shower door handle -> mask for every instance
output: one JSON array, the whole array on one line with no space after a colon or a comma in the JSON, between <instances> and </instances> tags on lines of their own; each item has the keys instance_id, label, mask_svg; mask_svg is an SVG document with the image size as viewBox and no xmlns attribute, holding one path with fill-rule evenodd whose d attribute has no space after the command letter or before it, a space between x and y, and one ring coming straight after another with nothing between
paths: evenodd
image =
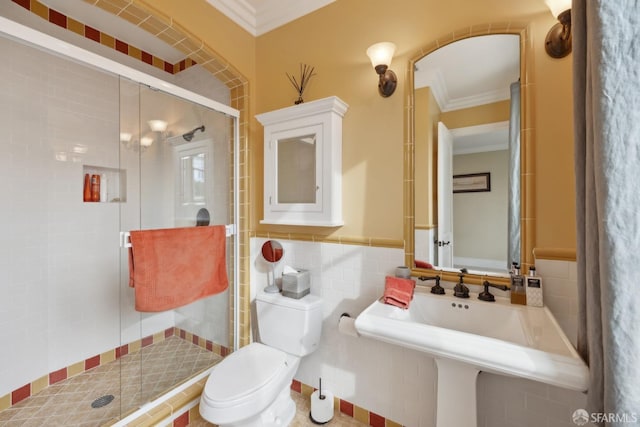
<instances>
[{"instance_id":1,"label":"shower door handle","mask_svg":"<svg viewBox=\"0 0 640 427\"><path fill-rule=\"evenodd\" d=\"M120 247L123 248L131 248L132 246L130 238L130 233L121 231L120 234Z\"/></svg>"}]
</instances>

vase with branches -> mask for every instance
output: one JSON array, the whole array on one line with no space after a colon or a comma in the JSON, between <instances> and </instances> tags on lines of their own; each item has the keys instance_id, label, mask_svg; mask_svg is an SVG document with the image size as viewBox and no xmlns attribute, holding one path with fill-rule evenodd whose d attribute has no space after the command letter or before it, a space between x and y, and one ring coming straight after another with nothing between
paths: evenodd
<instances>
[{"instance_id":1,"label":"vase with branches","mask_svg":"<svg viewBox=\"0 0 640 427\"><path fill-rule=\"evenodd\" d=\"M299 80L294 76L292 76L287 73L285 73L293 86L296 90L298 94L298 99L294 102L296 105L304 102L303 98L303 94L310 80L315 74L314 72L315 68L304 64L300 64L300 75Z\"/></svg>"}]
</instances>

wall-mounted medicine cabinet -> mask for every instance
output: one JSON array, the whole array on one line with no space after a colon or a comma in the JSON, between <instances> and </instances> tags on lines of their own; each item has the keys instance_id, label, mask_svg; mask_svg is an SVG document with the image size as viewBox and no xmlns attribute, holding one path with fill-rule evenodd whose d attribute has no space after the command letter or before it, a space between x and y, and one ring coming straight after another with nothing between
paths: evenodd
<instances>
[{"instance_id":1,"label":"wall-mounted medicine cabinet","mask_svg":"<svg viewBox=\"0 0 640 427\"><path fill-rule=\"evenodd\" d=\"M273 224L335 227L343 225L342 212L342 119L348 108L347 104L337 97L329 97L257 115L256 119L264 126L264 218L260 223Z\"/></svg>"}]
</instances>

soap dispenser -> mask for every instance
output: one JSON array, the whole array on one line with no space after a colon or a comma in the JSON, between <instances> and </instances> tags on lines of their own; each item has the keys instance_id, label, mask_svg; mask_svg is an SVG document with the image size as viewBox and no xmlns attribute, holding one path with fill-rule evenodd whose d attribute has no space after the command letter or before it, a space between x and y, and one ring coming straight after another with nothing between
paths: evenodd
<instances>
[{"instance_id":1,"label":"soap dispenser","mask_svg":"<svg viewBox=\"0 0 640 427\"><path fill-rule=\"evenodd\" d=\"M520 268L518 264L513 264L513 271L511 275L511 283L510 300L512 304L526 305L526 293L524 276L522 276L520 272Z\"/></svg>"},{"instance_id":2,"label":"soap dispenser","mask_svg":"<svg viewBox=\"0 0 640 427\"><path fill-rule=\"evenodd\" d=\"M526 297L527 305L532 306L539 307L543 307L543 302L542 279L536 275L536 270L534 265L529 268L529 274L526 278Z\"/></svg>"}]
</instances>

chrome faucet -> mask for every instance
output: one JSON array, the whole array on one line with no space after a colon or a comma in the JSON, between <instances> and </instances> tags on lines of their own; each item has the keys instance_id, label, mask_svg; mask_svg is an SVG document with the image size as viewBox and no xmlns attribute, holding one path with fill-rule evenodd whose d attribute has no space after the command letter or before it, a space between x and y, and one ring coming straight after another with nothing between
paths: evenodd
<instances>
[{"instance_id":1,"label":"chrome faucet","mask_svg":"<svg viewBox=\"0 0 640 427\"><path fill-rule=\"evenodd\" d=\"M483 283L484 289L484 291L479 294L478 297L479 300L490 302L494 302L496 300L495 299L494 295L489 292L489 287L492 287L505 291L509 289L508 286L504 285L500 285L491 283L489 281L485 280Z\"/></svg>"},{"instance_id":2,"label":"chrome faucet","mask_svg":"<svg viewBox=\"0 0 640 427\"><path fill-rule=\"evenodd\" d=\"M444 288L440 285L440 276L419 276L418 279L422 281L433 280L435 280L435 285L432 287L430 292L433 294L441 295L445 294L445 292Z\"/></svg>"},{"instance_id":3,"label":"chrome faucet","mask_svg":"<svg viewBox=\"0 0 640 427\"><path fill-rule=\"evenodd\" d=\"M463 282L464 275L468 272L466 268L461 268L459 275L458 273L459 278L459 282L455 285L454 290L454 295L455 297L464 298L469 298L469 289Z\"/></svg>"}]
</instances>

